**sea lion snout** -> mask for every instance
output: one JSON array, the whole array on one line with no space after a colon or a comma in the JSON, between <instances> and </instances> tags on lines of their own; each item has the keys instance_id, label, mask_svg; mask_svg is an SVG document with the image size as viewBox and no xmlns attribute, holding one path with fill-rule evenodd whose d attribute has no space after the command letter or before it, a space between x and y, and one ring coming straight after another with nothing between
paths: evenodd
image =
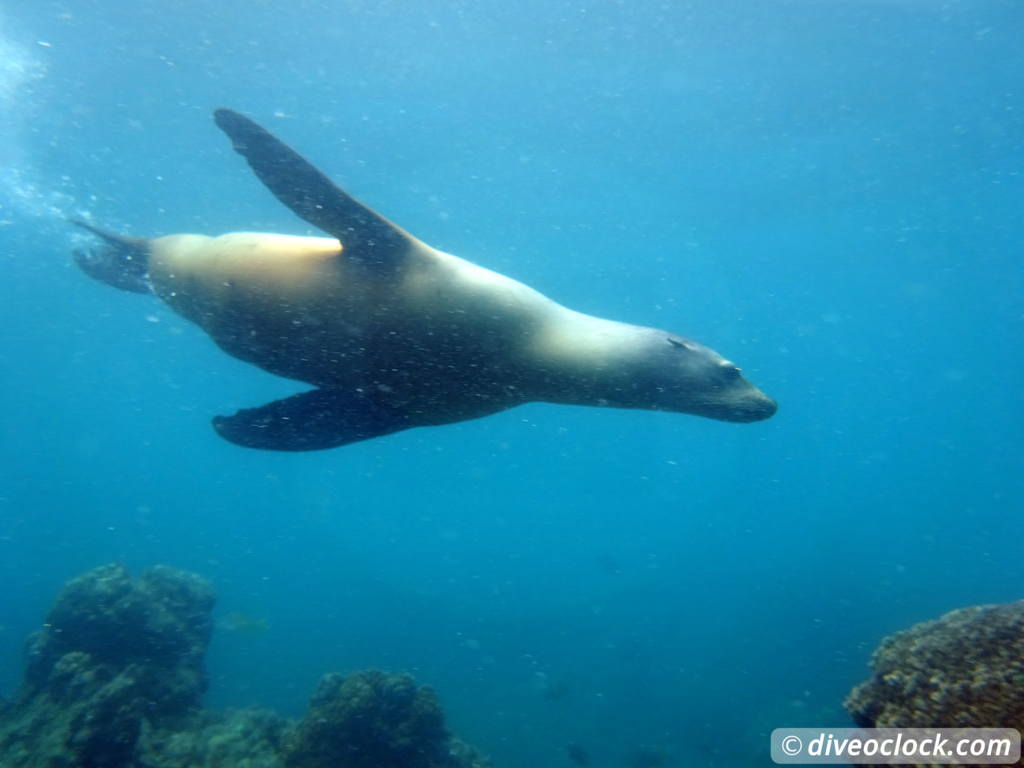
<instances>
[{"instance_id":1,"label":"sea lion snout","mask_svg":"<svg viewBox=\"0 0 1024 768\"><path fill-rule=\"evenodd\" d=\"M753 391L723 411L723 415L713 417L721 420L742 423L747 423L765 420L773 416L778 410L777 402L763 393L755 387L749 385Z\"/></svg>"},{"instance_id":2,"label":"sea lion snout","mask_svg":"<svg viewBox=\"0 0 1024 768\"><path fill-rule=\"evenodd\" d=\"M702 395L695 396L687 407L673 409L716 420L737 423L747 423L765 420L773 416L779 408L776 401L762 392L737 372L725 386L709 385Z\"/></svg>"}]
</instances>

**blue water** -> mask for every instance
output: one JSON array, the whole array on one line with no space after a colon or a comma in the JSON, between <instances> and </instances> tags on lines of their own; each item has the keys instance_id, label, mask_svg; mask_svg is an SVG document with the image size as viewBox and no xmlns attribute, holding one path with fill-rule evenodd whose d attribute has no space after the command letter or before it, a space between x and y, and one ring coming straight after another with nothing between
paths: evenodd
<instances>
[{"instance_id":1,"label":"blue water","mask_svg":"<svg viewBox=\"0 0 1024 768\"><path fill-rule=\"evenodd\" d=\"M114 559L137 570L158 562L198 571L217 585L219 617L234 611L269 622L267 632L217 631L210 655L210 707L260 705L299 715L320 673L370 667L410 672L439 691L451 728L507 766L569 767L565 744L583 744L597 768L627 766L639 747L663 750L672 765L765 765L774 726L848 725L840 704L883 635L959 606L1021 598L1024 271L1020 246L1024 224L1024 6L1014 0L930 3L911 0L720 2L332 2L16 0L0 11L0 365L0 479L0 692L15 691L23 643L65 579ZM781 405L772 421L740 426L679 415L534 405L460 425L407 432L325 453L294 455L247 451L218 440L207 419L301 389L224 355L199 331L151 298L117 292L78 273L68 255L80 238L60 217L88 212L106 226L139 235L240 230L310 231L261 187L209 119L214 107L233 106L263 122L372 206L432 244L516 277L575 309L691 335L732 359Z\"/></svg>"}]
</instances>

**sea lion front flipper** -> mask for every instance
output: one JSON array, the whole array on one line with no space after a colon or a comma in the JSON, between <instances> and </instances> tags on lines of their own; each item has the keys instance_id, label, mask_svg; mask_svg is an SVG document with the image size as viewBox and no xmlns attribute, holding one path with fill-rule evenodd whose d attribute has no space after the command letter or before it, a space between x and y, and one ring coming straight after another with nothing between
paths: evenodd
<instances>
[{"instance_id":1,"label":"sea lion front flipper","mask_svg":"<svg viewBox=\"0 0 1024 768\"><path fill-rule=\"evenodd\" d=\"M218 416L213 419L213 426L220 436L233 443L244 447L283 451L306 451L332 448L402 430L411 426L401 415L374 402L358 392L329 389L315 389L254 408L241 410L232 416Z\"/></svg>"},{"instance_id":2,"label":"sea lion front flipper","mask_svg":"<svg viewBox=\"0 0 1024 768\"><path fill-rule=\"evenodd\" d=\"M235 150L244 157L257 176L276 197L302 219L337 238L342 244L346 256L381 266L393 266L415 242L414 238L346 193L307 160L261 126L238 112L224 108L214 111L215 122L231 139Z\"/></svg>"}]
</instances>

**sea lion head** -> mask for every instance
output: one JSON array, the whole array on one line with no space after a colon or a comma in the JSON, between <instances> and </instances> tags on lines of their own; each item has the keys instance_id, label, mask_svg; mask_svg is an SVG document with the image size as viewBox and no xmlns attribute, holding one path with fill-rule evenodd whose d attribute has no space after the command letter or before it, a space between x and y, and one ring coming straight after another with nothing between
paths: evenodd
<instances>
[{"instance_id":1,"label":"sea lion head","mask_svg":"<svg viewBox=\"0 0 1024 768\"><path fill-rule=\"evenodd\" d=\"M769 418L777 411L777 403L744 378L738 367L711 349L695 341L665 331L644 328L635 341L634 355L629 362L629 379L615 389L609 398L610 406L679 412L730 422L753 422Z\"/></svg>"}]
</instances>

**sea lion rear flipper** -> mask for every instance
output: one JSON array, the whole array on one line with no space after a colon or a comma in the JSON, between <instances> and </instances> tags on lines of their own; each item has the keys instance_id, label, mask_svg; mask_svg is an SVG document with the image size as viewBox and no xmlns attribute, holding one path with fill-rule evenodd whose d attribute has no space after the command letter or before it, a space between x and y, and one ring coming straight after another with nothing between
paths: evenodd
<instances>
[{"instance_id":1,"label":"sea lion rear flipper","mask_svg":"<svg viewBox=\"0 0 1024 768\"><path fill-rule=\"evenodd\" d=\"M67 218L68 222L90 232L105 241L106 245L103 249L95 250L76 249L72 253L76 263L88 276L123 290L139 293L151 293L148 275L149 239L122 235L108 231L76 218Z\"/></svg>"},{"instance_id":2,"label":"sea lion rear flipper","mask_svg":"<svg viewBox=\"0 0 1024 768\"><path fill-rule=\"evenodd\" d=\"M238 112L221 108L214 112L215 122L232 140L234 149L245 158L256 175L276 197L302 219L337 238L342 244L346 256L383 266L391 266L404 255L415 241L411 236L347 194L309 162L265 129Z\"/></svg>"},{"instance_id":3,"label":"sea lion rear flipper","mask_svg":"<svg viewBox=\"0 0 1024 768\"><path fill-rule=\"evenodd\" d=\"M374 402L358 392L329 389L316 389L250 409L244 409L229 417L219 416L213 419L214 429L226 440L244 447L283 451L303 451L327 449L395 432L411 426L402 416Z\"/></svg>"}]
</instances>

